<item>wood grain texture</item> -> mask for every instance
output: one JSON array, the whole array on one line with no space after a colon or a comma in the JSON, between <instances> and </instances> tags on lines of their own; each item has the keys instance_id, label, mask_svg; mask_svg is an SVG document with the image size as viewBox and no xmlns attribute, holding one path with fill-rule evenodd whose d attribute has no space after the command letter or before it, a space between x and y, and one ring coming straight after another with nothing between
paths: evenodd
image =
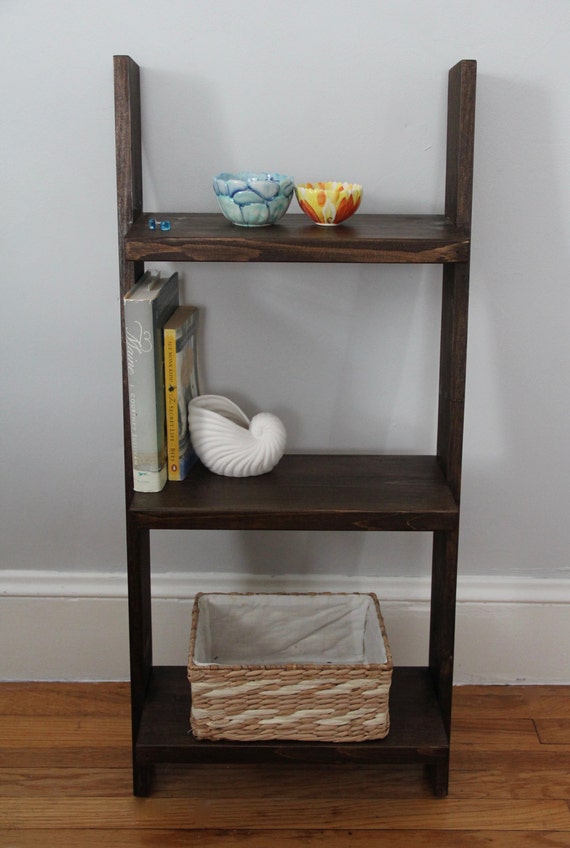
<instances>
[{"instance_id":1,"label":"wood grain texture","mask_svg":"<svg viewBox=\"0 0 570 848\"><path fill-rule=\"evenodd\" d=\"M130 846L225 848L373 848L377 846L437 848L557 848L570 845L570 745L566 737L569 687L455 687L450 794L446 800L433 798L430 784L419 765L374 766L350 764L318 766L264 764L157 766L152 797L145 799L132 797L129 712L125 684L0 684L0 847L5 848L78 848L126 848Z\"/></svg>"},{"instance_id":2,"label":"wood grain texture","mask_svg":"<svg viewBox=\"0 0 570 848\"><path fill-rule=\"evenodd\" d=\"M473 716L482 710L486 718L502 717L507 716L511 718L523 717L523 718L570 719L570 697L565 698L560 696L565 691L563 687L547 685L523 686L490 685L484 687L470 686L456 688L456 695L454 707L454 717L458 719L464 716Z\"/></svg>"},{"instance_id":3,"label":"wood grain texture","mask_svg":"<svg viewBox=\"0 0 570 848\"><path fill-rule=\"evenodd\" d=\"M457 227L443 215L356 215L350 222L334 228L317 227L301 214L288 214L276 225L263 228L238 227L228 222L218 213L148 213L136 219L126 235L124 242L126 258L133 261L173 261L367 263L410 263L414 264L462 262L469 256L469 235L463 226ZM148 229L148 220L152 217L171 221L171 229L166 232Z\"/></svg>"},{"instance_id":4,"label":"wood grain texture","mask_svg":"<svg viewBox=\"0 0 570 848\"><path fill-rule=\"evenodd\" d=\"M251 478L228 478L213 474L198 463L189 478L181 483L169 484L159 493L135 493L129 510L141 525L150 528L251 529L412 530L452 529L458 525L458 507L434 456L286 454L271 473Z\"/></svg>"},{"instance_id":5,"label":"wood grain texture","mask_svg":"<svg viewBox=\"0 0 570 848\"><path fill-rule=\"evenodd\" d=\"M289 830L293 821L297 828L313 830L335 828L341 820L345 829L388 830L414 831L418 829L473 830L481 824L482 806L480 801L449 799L442 805L435 799L392 799L389 804L382 805L367 799L360 801L337 799L331 803L331 799L294 802L272 799L270 806L261 799L250 799L245 807L239 799L221 804L215 799L199 801L189 798L158 799L154 798L67 798L36 799L32 811L27 800L5 798L0 809L0 828L7 824L22 829L34 828L40 819L43 828L50 830L65 827L96 828L104 821L112 822L114 828L157 828L167 823L174 829L234 828L237 819L245 829ZM566 802L545 800L504 801L487 798L484 803L486 827L498 831L525 830L570 830L570 811Z\"/></svg>"},{"instance_id":6,"label":"wood grain texture","mask_svg":"<svg viewBox=\"0 0 570 848\"><path fill-rule=\"evenodd\" d=\"M130 688L128 683L75 683L65 686L60 683L38 682L33 684L4 682L0 684L0 716L67 716L109 716L130 718Z\"/></svg>"},{"instance_id":7,"label":"wood grain texture","mask_svg":"<svg viewBox=\"0 0 570 848\"><path fill-rule=\"evenodd\" d=\"M186 669L182 667L158 667L154 668L137 740L136 750L141 762L184 762L194 765L201 762L265 762L273 760L285 764L292 761L329 763L425 763L438 764L447 754L448 738L440 716L431 680L427 669L411 667L394 669L390 694L391 725L389 734L385 739L351 743L344 745L333 742L258 740L245 743L228 741L205 743L197 740L189 733L190 695Z\"/></svg>"},{"instance_id":8,"label":"wood grain texture","mask_svg":"<svg viewBox=\"0 0 570 848\"><path fill-rule=\"evenodd\" d=\"M539 739L542 744L553 745L561 745L570 746L570 718L542 718L535 720L535 725Z\"/></svg>"},{"instance_id":9,"label":"wood grain texture","mask_svg":"<svg viewBox=\"0 0 570 848\"><path fill-rule=\"evenodd\" d=\"M562 832L549 831L537 832L506 831L496 832L492 830L452 832L443 830L407 831L382 831L350 830L321 830L317 831L295 830L277 832L265 830L252 831L240 830L195 829L191 831L162 829L128 830L105 829L103 837L100 830L73 830L57 830L57 848L159 848L188 848L193 845L202 848L378 848L386 845L392 848L564 848L570 845L569 834ZM3 845L8 848L51 848L54 830L18 831L17 841L6 841Z\"/></svg>"}]
</instances>

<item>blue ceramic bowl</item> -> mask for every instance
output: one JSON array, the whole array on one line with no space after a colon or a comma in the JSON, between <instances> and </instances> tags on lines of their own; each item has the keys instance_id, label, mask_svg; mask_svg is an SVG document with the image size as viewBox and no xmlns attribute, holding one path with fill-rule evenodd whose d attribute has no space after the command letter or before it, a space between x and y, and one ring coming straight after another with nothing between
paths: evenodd
<instances>
[{"instance_id":1,"label":"blue ceramic bowl","mask_svg":"<svg viewBox=\"0 0 570 848\"><path fill-rule=\"evenodd\" d=\"M280 174L243 172L233 174L223 172L213 178L213 186L221 211L227 219L238 226L253 227L267 226L275 223L286 213L294 193L294 178Z\"/></svg>"}]
</instances>

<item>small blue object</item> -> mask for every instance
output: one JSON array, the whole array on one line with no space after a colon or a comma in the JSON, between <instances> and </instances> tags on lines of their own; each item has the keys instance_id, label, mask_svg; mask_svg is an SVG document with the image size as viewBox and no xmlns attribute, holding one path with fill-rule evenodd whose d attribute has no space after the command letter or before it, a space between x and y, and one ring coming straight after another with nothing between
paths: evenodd
<instances>
[{"instance_id":1,"label":"small blue object","mask_svg":"<svg viewBox=\"0 0 570 848\"><path fill-rule=\"evenodd\" d=\"M168 231L172 228L169 220L160 221L154 218L150 218L148 221L148 225L150 230L155 230L158 228L163 231Z\"/></svg>"}]
</instances>

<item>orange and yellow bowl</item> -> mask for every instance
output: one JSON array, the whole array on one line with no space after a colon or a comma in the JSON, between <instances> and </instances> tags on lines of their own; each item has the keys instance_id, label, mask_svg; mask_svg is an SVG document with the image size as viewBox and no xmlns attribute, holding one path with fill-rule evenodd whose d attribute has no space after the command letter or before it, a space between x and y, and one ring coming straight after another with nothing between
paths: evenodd
<instances>
[{"instance_id":1,"label":"orange and yellow bowl","mask_svg":"<svg viewBox=\"0 0 570 848\"><path fill-rule=\"evenodd\" d=\"M337 225L348 219L359 207L362 196L362 188L360 184L332 181L328 182L305 183L295 185L295 192L300 208L315 223L322 226L332 226Z\"/></svg>"}]
</instances>

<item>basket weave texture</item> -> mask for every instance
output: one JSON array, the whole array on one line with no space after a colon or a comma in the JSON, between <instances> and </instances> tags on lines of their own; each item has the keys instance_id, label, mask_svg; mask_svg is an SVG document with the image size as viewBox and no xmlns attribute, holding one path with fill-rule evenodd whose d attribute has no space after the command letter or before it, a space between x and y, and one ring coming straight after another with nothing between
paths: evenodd
<instances>
[{"instance_id":1,"label":"basket weave texture","mask_svg":"<svg viewBox=\"0 0 570 848\"><path fill-rule=\"evenodd\" d=\"M335 603L357 597L370 599L372 626L378 630L377 639L383 647L384 661L330 662L288 662L253 664L219 664L215 662L198 662L194 657L200 625L200 609L205 600L216 595L197 595L193 607L188 672L192 693L190 724L196 739L230 739L244 741L282 739L345 742L353 742L384 738L389 733L389 695L393 665L385 627L376 595L345 595L324 593L271 596L235 593L222 596L228 599L254 598L258 604L260 599L297 598L333 599ZM257 635L263 645L263 632ZM306 600L302 614L306 615Z\"/></svg>"}]
</instances>

